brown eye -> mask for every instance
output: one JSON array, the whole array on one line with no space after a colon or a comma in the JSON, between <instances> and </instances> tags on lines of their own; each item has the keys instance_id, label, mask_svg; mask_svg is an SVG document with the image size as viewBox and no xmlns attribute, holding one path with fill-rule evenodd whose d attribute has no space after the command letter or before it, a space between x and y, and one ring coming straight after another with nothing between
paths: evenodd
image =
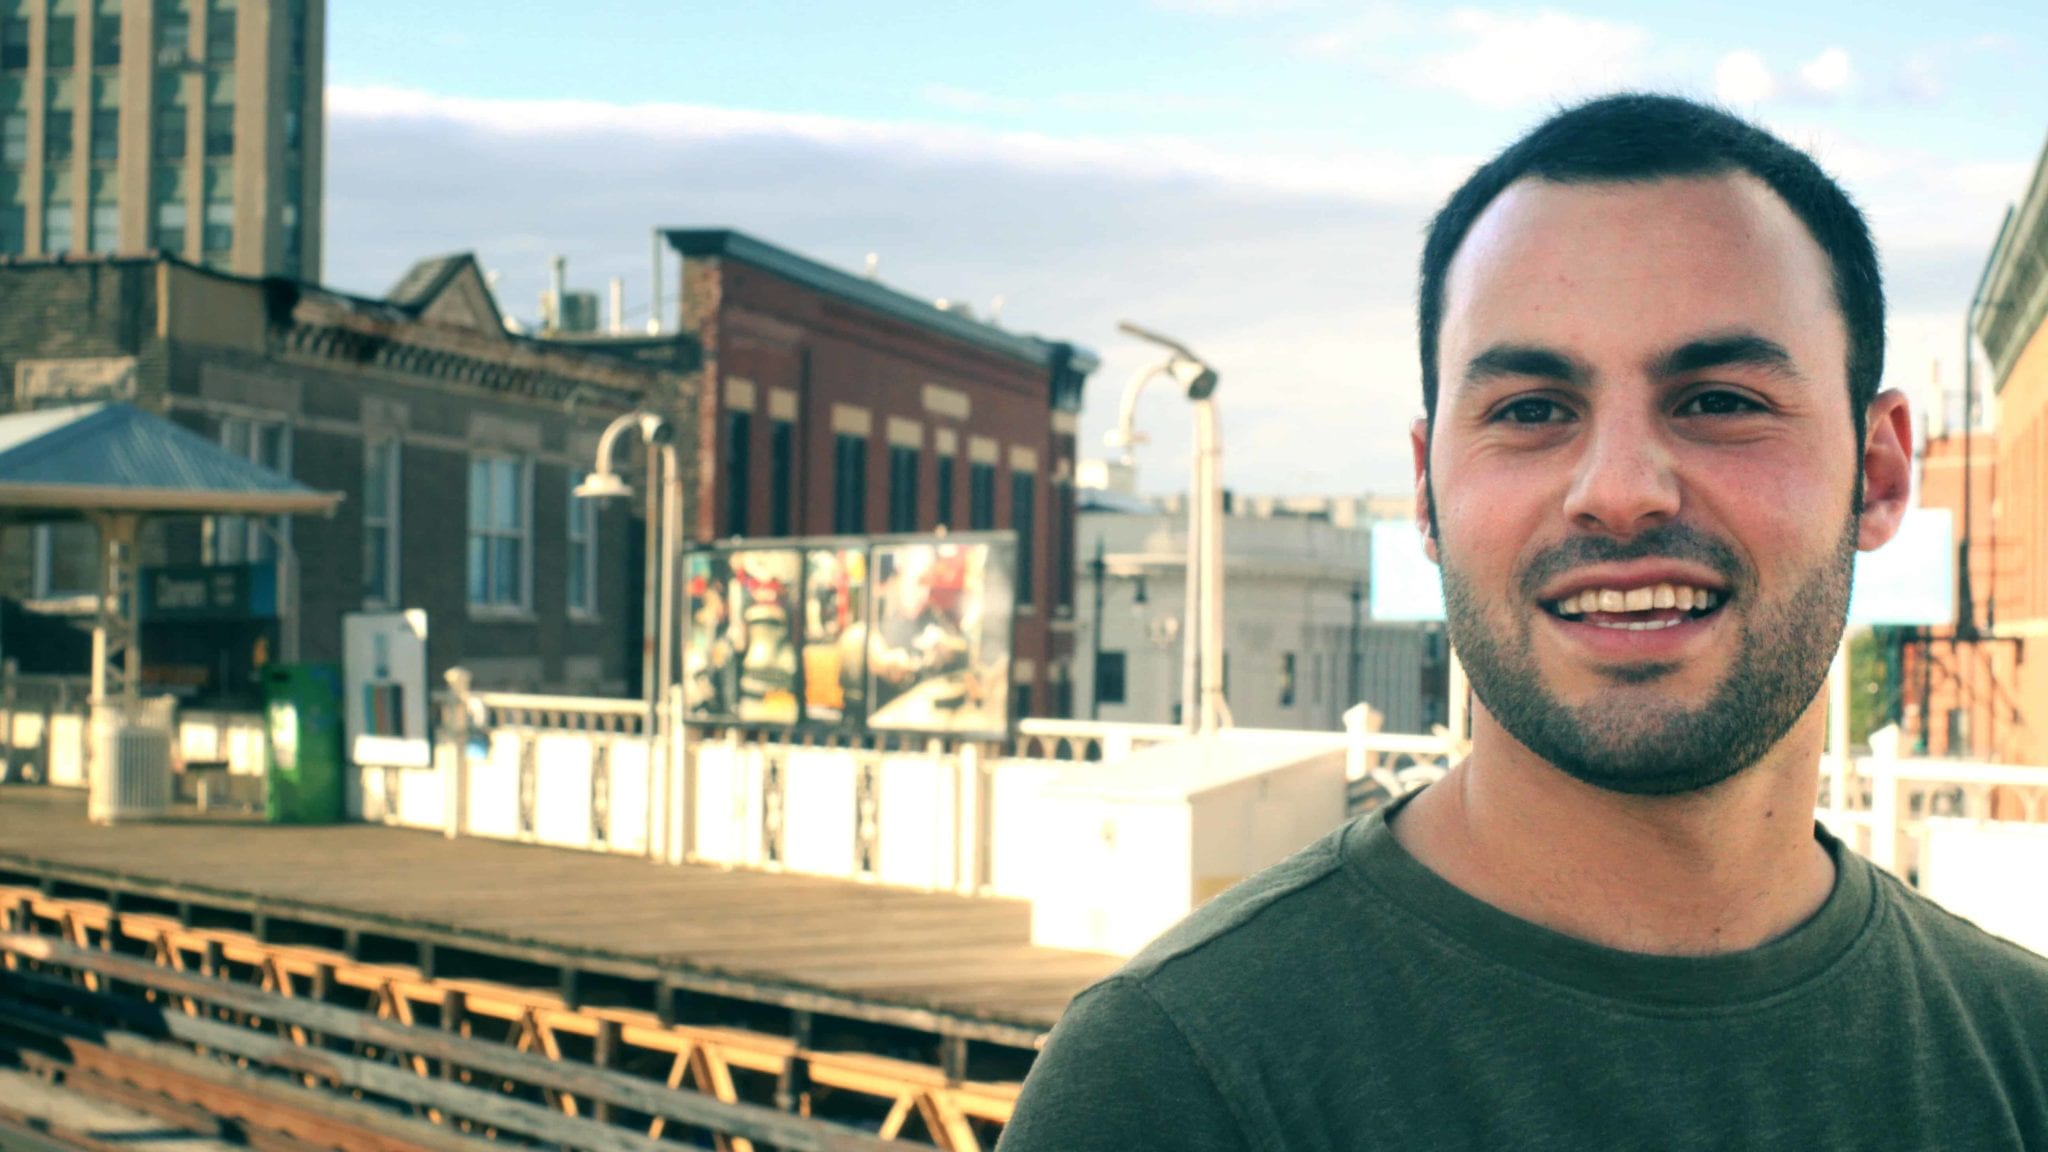
<instances>
[{"instance_id":1,"label":"brown eye","mask_svg":"<svg viewBox=\"0 0 2048 1152\"><path fill-rule=\"evenodd\" d=\"M1717 415L1731 415L1762 411L1761 405L1739 394L1728 391L1710 391L1695 396L1680 408L1680 414Z\"/></svg>"},{"instance_id":2,"label":"brown eye","mask_svg":"<svg viewBox=\"0 0 2048 1152\"><path fill-rule=\"evenodd\" d=\"M1567 418L1569 414L1563 407L1554 401L1539 397L1525 397L1511 402L1500 409L1495 418L1499 422L1522 424L1541 424L1554 422Z\"/></svg>"}]
</instances>

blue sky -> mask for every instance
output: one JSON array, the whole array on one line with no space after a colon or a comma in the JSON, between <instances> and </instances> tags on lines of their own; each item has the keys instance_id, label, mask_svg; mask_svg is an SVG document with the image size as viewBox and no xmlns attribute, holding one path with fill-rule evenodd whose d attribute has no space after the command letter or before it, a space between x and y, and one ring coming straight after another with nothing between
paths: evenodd
<instances>
[{"instance_id":1,"label":"blue sky","mask_svg":"<svg viewBox=\"0 0 2048 1152\"><path fill-rule=\"evenodd\" d=\"M1462 175L1563 99L1624 85L1716 97L1813 150L1871 213L1894 297L1890 383L1921 393L1935 367L1955 380L1962 312L2005 205L2021 196L2048 133L2048 4L1948 3L1906 16L1876 5L1763 3L1432 7L1374 0L1101 0L1095 3L608 3L598 11L447 0L429 5L356 0L329 6L328 281L381 292L419 255L468 248L494 270L508 311L534 316L549 254L566 254L577 287L626 276L630 311L645 317L649 228L730 225L816 258L854 268L876 251L884 280L915 295L1001 304L1004 325L1082 342L1104 354L1083 418L1087 445L1097 444L1143 351L1114 330L1126 315L1182 337L1222 368L1227 483L1258 492L1389 490L1407 484L1404 422L1417 405L1410 300L1421 227ZM1185 406L1160 392L1140 412L1155 444L1141 456L1143 486L1164 491L1184 483Z\"/></svg>"}]
</instances>

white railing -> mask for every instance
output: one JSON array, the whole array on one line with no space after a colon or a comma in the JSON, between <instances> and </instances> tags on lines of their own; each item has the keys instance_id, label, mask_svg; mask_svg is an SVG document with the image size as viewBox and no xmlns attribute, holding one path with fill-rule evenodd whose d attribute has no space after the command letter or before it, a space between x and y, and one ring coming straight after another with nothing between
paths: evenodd
<instances>
[{"instance_id":1,"label":"white railing","mask_svg":"<svg viewBox=\"0 0 2048 1152\"><path fill-rule=\"evenodd\" d=\"M1839 798L1833 795L1836 772L1823 772L1819 806L1824 819L1872 861L1910 880L1918 876L1924 844L1921 825L1929 819L1960 819L2048 825L2048 767L1940 759L1861 757L1849 763L1848 781Z\"/></svg>"}]
</instances>

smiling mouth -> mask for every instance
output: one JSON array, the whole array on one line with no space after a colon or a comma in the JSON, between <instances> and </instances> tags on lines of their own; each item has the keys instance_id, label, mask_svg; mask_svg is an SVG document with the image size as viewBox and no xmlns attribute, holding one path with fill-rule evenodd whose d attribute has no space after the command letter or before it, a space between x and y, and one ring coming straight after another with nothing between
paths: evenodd
<instances>
[{"instance_id":1,"label":"smiling mouth","mask_svg":"<svg viewBox=\"0 0 2048 1152\"><path fill-rule=\"evenodd\" d=\"M1661 584L1625 589L1588 589L1559 600L1542 602L1546 611L1561 620L1614 630L1645 631L1662 630L1715 614L1725 603L1728 595L1722 591L1683 585Z\"/></svg>"}]
</instances>

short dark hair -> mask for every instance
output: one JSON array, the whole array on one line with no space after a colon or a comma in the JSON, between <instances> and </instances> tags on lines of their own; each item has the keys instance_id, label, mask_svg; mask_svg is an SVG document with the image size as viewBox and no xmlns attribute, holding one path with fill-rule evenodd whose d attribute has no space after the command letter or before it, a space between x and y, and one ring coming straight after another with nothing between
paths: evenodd
<instances>
[{"instance_id":1,"label":"short dark hair","mask_svg":"<svg viewBox=\"0 0 2048 1152\"><path fill-rule=\"evenodd\" d=\"M1449 266L1473 224L1503 190L1527 175L1562 184L1628 183L1746 171L1769 186L1803 223L1831 262L1835 294L1848 333L1847 381L1859 452L1865 430L1866 411L1878 392L1884 364L1884 298L1878 258L1865 220L1844 190L1806 153L1725 110L1666 94L1623 93L1594 99L1557 113L1478 169L1451 196L1430 224L1422 258L1418 313L1423 396L1427 417L1433 425L1439 384L1438 345Z\"/></svg>"}]
</instances>

